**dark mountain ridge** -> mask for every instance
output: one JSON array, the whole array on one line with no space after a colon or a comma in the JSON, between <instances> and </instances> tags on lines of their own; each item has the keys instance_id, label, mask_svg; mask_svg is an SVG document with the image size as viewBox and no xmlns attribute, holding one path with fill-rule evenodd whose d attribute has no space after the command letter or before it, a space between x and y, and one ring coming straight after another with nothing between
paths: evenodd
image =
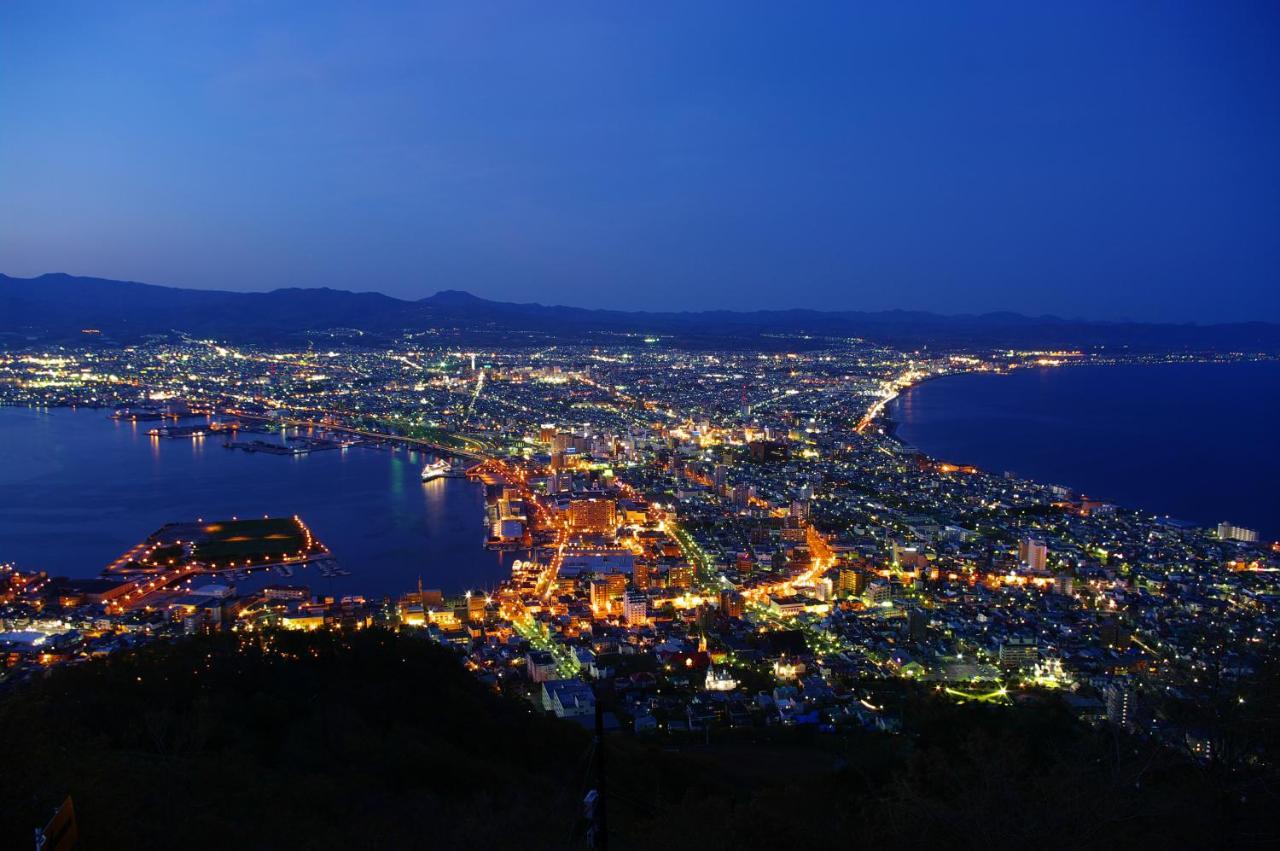
<instances>
[{"instance_id":1,"label":"dark mountain ridge","mask_svg":"<svg viewBox=\"0 0 1280 851\"><path fill-rule=\"evenodd\" d=\"M773 336L859 337L894 345L944 347L1125 347L1148 350L1280 351L1280 325L1261 322L1214 324L1174 324L1096 321L1009 313L944 315L920 311L717 310L696 312L638 312L490 301L460 290L447 289L418 300L403 300L375 292L355 292L326 288L286 288L263 292L182 289L149 284L52 273L26 279L0 274L0 335L43 340L76 338L88 327L121 342L174 331L249 343L343 329L381 338L407 331L446 330L463 337L537 333L599 339L600 335L653 334L673 338L674 343L759 343Z\"/></svg>"}]
</instances>

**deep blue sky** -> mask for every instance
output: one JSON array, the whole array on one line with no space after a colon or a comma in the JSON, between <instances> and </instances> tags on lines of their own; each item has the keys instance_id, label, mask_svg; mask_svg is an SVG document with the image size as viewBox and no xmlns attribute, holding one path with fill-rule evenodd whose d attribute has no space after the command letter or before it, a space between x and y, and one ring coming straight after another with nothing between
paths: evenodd
<instances>
[{"instance_id":1,"label":"deep blue sky","mask_svg":"<svg viewBox=\"0 0 1280 851\"><path fill-rule=\"evenodd\" d=\"M6 0L0 7L0 271L20 275L59 271L197 287L333 286L415 297L459 287L490 298L613 307L676 308L735 307L923 308L947 312L1002 310L1107 318L1210 320L1280 317L1280 5L1265 2L937 3L575 3L73 2Z\"/></svg>"}]
</instances>

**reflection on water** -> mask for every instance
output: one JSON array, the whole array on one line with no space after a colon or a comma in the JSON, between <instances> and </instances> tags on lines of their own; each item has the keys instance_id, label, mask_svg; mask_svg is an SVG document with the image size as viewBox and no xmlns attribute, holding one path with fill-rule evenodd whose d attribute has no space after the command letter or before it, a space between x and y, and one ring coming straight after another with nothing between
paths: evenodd
<instances>
[{"instance_id":1,"label":"reflection on water","mask_svg":"<svg viewBox=\"0 0 1280 851\"><path fill-rule=\"evenodd\" d=\"M107 411L0 408L0 560L58 575L94 576L109 562L164 523L196 518L298 514L352 576L324 579L312 573L288 581L306 581L316 593L394 595L415 587L420 574L424 585L452 592L470 587L489 588L508 576L511 557L485 550L483 486L466 480L442 479L422 484L419 471L427 459L419 453L358 448L312 452L303 456L280 456L223 449L223 437L168 439L146 435L151 425L108 420ZM287 431L250 437L283 442Z\"/></svg>"}]
</instances>

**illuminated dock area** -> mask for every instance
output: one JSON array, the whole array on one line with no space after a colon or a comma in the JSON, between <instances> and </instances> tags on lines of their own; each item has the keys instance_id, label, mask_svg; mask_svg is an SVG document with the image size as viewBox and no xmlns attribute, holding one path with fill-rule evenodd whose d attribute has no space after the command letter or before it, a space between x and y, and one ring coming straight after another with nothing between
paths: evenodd
<instances>
[{"instance_id":1,"label":"illuminated dock area","mask_svg":"<svg viewBox=\"0 0 1280 851\"><path fill-rule=\"evenodd\" d=\"M126 580L112 600L121 609L139 607L151 595L163 592L180 582L198 575L225 572L237 573L308 564L329 557L329 550L313 537L309 529L297 516L283 518L238 519L173 523L165 525L105 568L103 576Z\"/></svg>"}]
</instances>

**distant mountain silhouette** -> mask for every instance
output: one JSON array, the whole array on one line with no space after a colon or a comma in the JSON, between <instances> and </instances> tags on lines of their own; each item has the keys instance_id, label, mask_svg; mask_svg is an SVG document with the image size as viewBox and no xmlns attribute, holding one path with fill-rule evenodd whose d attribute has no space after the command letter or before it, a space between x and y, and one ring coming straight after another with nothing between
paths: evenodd
<instances>
[{"instance_id":1,"label":"distant mountain silhouette","mask_svg":"<svg viewBox=\"0 0 1280 851\"><path fill-rule=\"evenodd\" d=\"M373 344L406 332L435 331L457 340L473 339L519 341L522 334L547 334L597 341L623 334L656 334L692 346L749 345L788 348L806 344L796 336L858 338L902 346L1127 347L1145 350L1201 349L1280 352L1280 325L1258 322L1209 325L1086 321L1047 316L1031 317L1007 312L951 316L919 311L833 311L797 310L670 312L633 312L490 301L453 288L413 302L373 292L358 293L327 288L285 288L263 293L184 289L56 273L25 279L0 274L0 339L83 340L82 329L98 329L105 338L128 342L150 335L179 333L242 342L285 340L328 333L364 336Z\"/></svg>"}]
</instances>

